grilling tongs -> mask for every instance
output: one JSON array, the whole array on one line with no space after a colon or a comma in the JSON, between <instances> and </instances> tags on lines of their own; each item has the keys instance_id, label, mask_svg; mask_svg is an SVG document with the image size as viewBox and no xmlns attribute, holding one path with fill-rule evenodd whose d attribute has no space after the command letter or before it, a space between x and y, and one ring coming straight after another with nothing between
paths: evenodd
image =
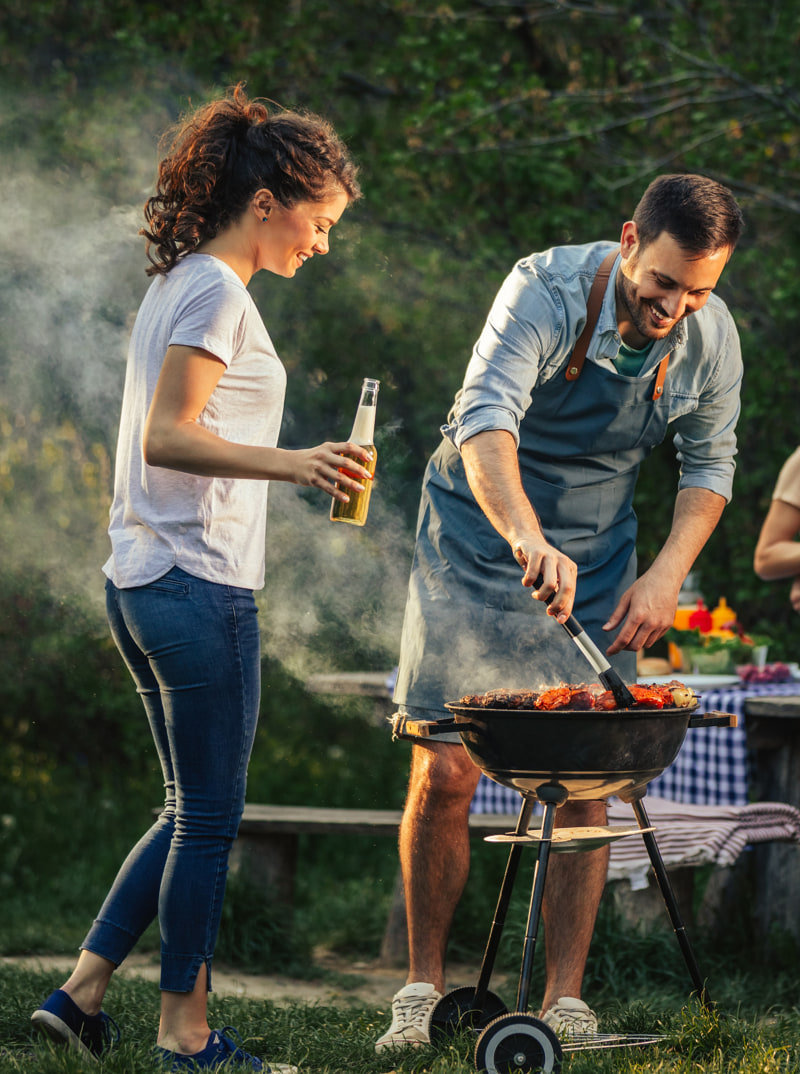
<instances>
[{"instance_id":1,"label":"grilling tongs","mask_svg":"<svg viewBox=\"0 0 800 1074\"><path fill-rule=\"evenodd\" d=\"M598 675L600 682L612 692L619 707L625 709L634 707L636 703L632 694L618 673L610 664L606 657L584 630L574 615L570 615L566 621L561 625ZM543 582L543 577L539 576L534 584L534 589L538 589ZM546 604L552 604L555 594L545 599Z\"/></svg>"}]
</instances>

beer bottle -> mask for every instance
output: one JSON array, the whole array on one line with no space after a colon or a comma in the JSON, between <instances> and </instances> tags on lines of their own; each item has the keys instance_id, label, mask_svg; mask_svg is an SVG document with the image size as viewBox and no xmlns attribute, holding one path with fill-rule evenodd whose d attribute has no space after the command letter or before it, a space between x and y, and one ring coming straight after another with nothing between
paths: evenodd
<instances>
[{"instance_id":1,"label":"beer bottle","mask_svg":"<svg viewBox=\"0 0 800 1074\"><path fill-rule=\"evenodd\" d=\"M352 458L374 474L377 460L377 453L374 443L374 432L379 380L365 378L362 384L361 395L352 431L349 438L353 443L370 448L372 459L367 462L353 455L344 455L343 458ZM349 497L349 502L345 503L334 499L331 504L330 519L363 527L366 521L372 487L372 480L363 480L364 490L360 492L349 489L343 489ZM358 476L342 466L339 471L353 477Z\"/></svg>"}]
</instances>

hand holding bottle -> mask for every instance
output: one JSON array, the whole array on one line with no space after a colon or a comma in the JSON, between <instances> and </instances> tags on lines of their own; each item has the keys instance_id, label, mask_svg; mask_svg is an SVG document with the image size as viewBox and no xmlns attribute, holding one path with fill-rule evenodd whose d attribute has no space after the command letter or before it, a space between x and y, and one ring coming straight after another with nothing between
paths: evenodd
<instances>
[{"instance_id":1,"label":"hand holding bottle","mask_svg":"<svg viewBox=\"0 0 800 1074\"><path fill-rule=\"evenodd\" d=\"M327 442L310 448L287 451L292 475L287 479L298 485L316 488L328 493L335 499L361 493L363 489L371 483L371 475L374 469L374 463L370 458L369 449L351 441L339 442ZM346 471L342 470L342 456L349 458L356 464Z\"/></svg>"}]
</instances>

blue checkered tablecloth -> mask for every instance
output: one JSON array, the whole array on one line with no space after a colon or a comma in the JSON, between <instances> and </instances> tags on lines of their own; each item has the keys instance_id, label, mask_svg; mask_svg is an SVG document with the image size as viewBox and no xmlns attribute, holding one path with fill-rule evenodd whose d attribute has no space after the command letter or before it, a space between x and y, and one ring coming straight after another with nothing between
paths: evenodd
<instances>
[{"instance_id":1,"label":"blue checkered tablecloth","mask_svg":"<svg viewBox=\"0 0 800 1074\"><path fill-rule=\"evenodd\" d=\"M744 705L748 698L760 696L791 696L800 693L800 684L794 683L752 685L740 684L726 688L709 690L699 695L698 712L718 711L737 714L738 720L737 728L715 727L689 729L679 754L674 763L649 785L647 794L681 803L703 805L747 805L749 780ZM518 814L520 805L520 795L482 775L471 805L471 812Z\"/></svg>"}]
</instances>

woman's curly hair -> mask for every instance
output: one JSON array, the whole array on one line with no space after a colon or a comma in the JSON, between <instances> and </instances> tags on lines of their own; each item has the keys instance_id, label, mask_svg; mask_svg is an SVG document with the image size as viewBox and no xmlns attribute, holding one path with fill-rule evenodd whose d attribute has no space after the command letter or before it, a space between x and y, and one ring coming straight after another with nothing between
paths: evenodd
<instances>
[{"instance_id":1,"label":"woman's curly hair","mask_svg":"<svg viewBox=\"0 0 800 1074\"><path fill-rule=\"evenodd\" d=\"M167 274L181 258L218 233L243 213L253 195L264 187L288 210L301 201L320 201L340 188L352 202L360 196L356 167L345 146L329 122L315 114L275 110L273 115L263 100L249 98L241 82L220 99L198 108L165 134L161 144L168 147L159 167L155 194L145 203L144 212L147 227L138 232L147 240L148 276Z\"/></svg>"}]
</instances>

